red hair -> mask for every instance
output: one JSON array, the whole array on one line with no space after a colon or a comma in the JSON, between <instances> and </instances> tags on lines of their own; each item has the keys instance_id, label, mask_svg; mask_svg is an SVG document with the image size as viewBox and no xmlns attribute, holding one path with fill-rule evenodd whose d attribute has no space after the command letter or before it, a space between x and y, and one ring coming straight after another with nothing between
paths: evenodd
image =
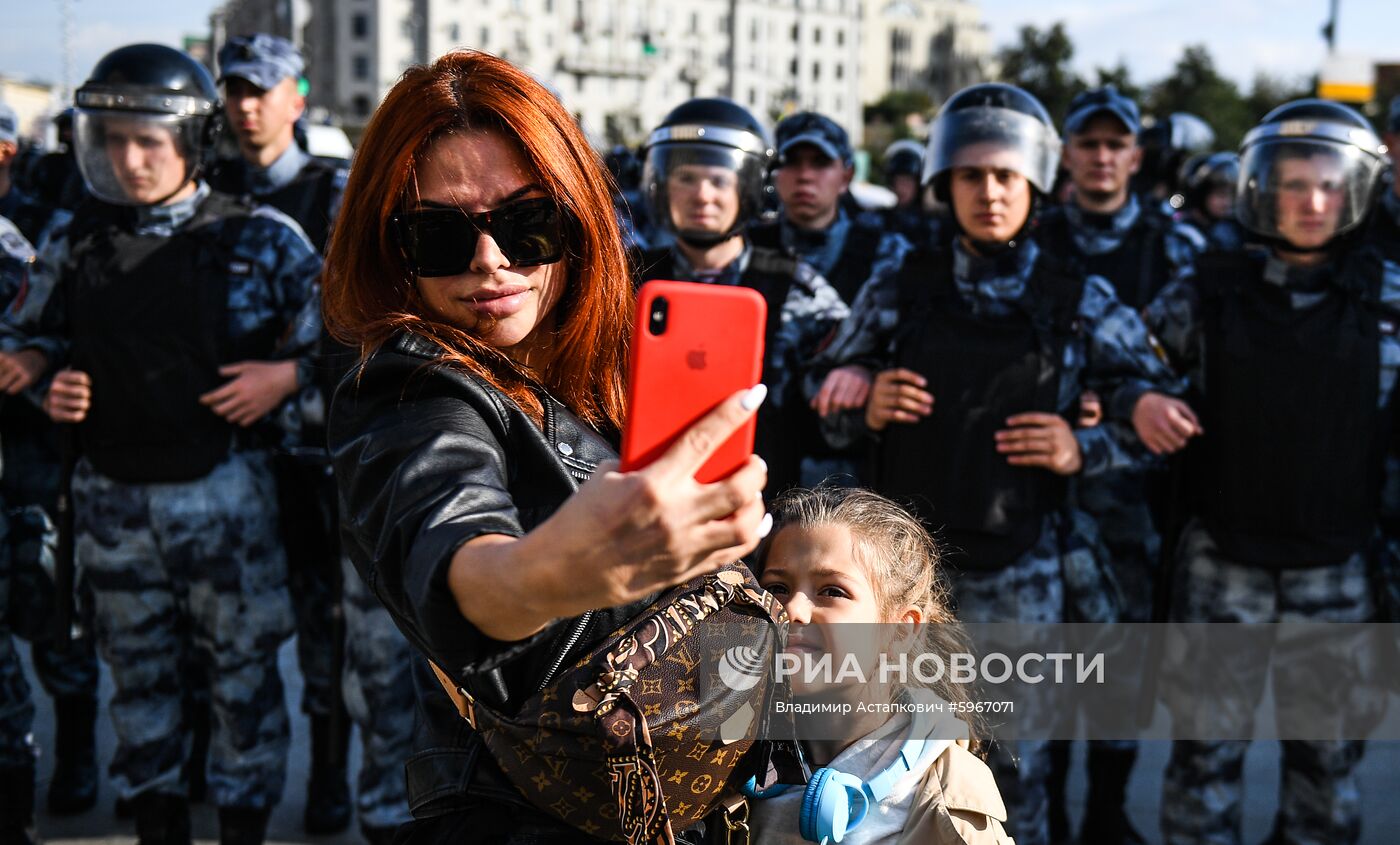
<instances>
[{"instance_id":1,"label":"red hair","mask_svg":"<svg viewBox=\"0 0 1400 845\"><path fill-rule=\"evenodd\" d=\"M625 371L633 305L633 285L612 200L608 175L577 124L553 94L532 77L501 58L477 51L460 51L406 71L371 118L355 157L324 265L323 306L327 328L339 340L359 348L363 361L395 333L405 330L430 338L447 350L441 360L464 369L503 391L539 424L544 412L533 385L541 385L580 418L598 428L620 430L625 410ZM558 318L550 363L537 373L435 315L422 299L389 230L389 217L405 206L421 157L438 139L455 131L494 130L515 144L547 193L559 204L565 222L566 258L565 290L555 307Z\"/></svg>"}]
</instances>

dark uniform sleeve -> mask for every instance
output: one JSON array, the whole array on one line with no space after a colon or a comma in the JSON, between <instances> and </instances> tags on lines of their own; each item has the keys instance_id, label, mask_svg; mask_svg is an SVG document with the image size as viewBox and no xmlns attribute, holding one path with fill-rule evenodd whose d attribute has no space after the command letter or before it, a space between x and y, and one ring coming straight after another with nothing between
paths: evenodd
<instances>
[{"instance_id":1,"label":"dark uniform sleeve","mask_svg":"<svg viewBox=\"0 0 1400 845\"><path fill-rule=\"evenodd\" d=\"M1174 378L1171 382L1155 386L1145 385L1130 385L1115 396L1111 405L1105 405L1107 413L1124 419L1129 418L1138 399L1150 389L1182 396L1188 386L1200 387L1203 338L1199 320L1200 298L1193 274L1188 273L1164 288L1144 310L1143 317L1149 332L1148 339L1159 358L1163 359L1172 370Z\"/></svg>"},{"instance_id":2,"label":"dark uniform sleeve","mask_svg":"<svg viewBox=\"0 0 1400 845\"><path fill-rule=\"evenodd\" d=\"M330 419L330 446L341 499L342 529L353 564L411 641L456 678L489 671L524 651L553 629L552 625L526 640L506 644L485 636L463 616L448 587L447 576L454 553L469 540L490 534L518 537L525 533L507 485L509 469L504 456L505 416L483 399L478 406L453 389L453 377L417 358L381 352L368 362L358 380L352 372L337 392Z\"/></svg>"},{"instance_id":3,"label":"dark uniform sleeve","mask_svg":"<svg viewBox=\"0 0 1400 845\"><path fill-rule=\"evenodd\" d=\"M1110 283L1098 276L1090 276L1086 283L1080 310L1087 338L1087 358L1084 379L1085 385L1103 396L1106 413L1105 425L1075 429L1083 460L1082 474L1094 475L1109 469L1132 468L1152 460L1128 422L1137 397L1150 390L1172 393L1182 393L1182 385L1156 350L1147 328L1138 314L1117 299Z\"/></svg>"}]
</instances>

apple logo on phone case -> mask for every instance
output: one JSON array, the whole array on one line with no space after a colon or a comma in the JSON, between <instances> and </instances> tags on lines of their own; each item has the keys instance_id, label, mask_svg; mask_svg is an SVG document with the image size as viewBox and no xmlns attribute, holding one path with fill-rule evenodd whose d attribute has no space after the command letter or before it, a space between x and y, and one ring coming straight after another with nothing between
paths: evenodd
<instances>
[{"instance_id":1,"label":"apple logo on phone case","mask_svg":"<svg viewBox=\"0 0 1400 845\"><path fill-rule=\"evenodd\" d=\"M689 368L696 370L702 370L706 368L706 353L704 349L695 349L688 352L686 356L686 363Z\"/></svg>"}]
</instances>

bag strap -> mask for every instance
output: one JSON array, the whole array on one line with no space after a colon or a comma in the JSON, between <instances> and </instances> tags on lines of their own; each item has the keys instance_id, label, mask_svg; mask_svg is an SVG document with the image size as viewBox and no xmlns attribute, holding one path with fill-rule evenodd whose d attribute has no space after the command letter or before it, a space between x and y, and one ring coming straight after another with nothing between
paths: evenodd
<instances>
[{"instance_id":1,"label":"bag strap","mask_svg":"<svg viewBox=\"0 0 1400 845\"><path fill-rule=\"evenodd\" d=\"M430 659L428 662L440 684L462 717L476 731L477 725L475 715L475 700L465 689L458 687L440 667Z\"/></svg>"}]
</instances>

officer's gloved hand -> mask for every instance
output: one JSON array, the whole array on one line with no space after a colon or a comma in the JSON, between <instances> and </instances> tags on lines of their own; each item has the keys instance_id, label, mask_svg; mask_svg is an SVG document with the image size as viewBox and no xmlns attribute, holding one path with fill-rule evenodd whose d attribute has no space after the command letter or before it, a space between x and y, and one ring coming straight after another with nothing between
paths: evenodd
<instances>
[{"instance_id":1,"label":"officer's gloved hand","mask_svg":"<svg viewBox=\"0 0 1400 845\"><path fill-rule=\"evenodd\" d=\"M43 402L43 409L53 421L61 423L80 423L85 419L91 405L91 378L87 372L66 368L56 374Z\"/></svg>"}]
</instances>

